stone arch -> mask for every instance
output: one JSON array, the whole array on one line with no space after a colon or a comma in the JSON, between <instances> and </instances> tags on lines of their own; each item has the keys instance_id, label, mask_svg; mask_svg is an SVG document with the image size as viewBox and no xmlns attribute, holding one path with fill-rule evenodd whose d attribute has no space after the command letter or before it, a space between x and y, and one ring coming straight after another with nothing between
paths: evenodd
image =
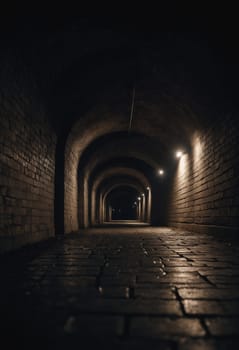
<instances>
[{"instance_id":1,"label":"stone arch","mask_svg":"<svg viewBox=\"0 0 239 350\"><path fill-rule=\"evenodd\" d=\"M146 189L140 184L131 183L128 181L124 181L126 182L120 182L113 185L106 189L103 193L103 208L105 213L106 211L105 205L108 194L114 189L123 185L127 185L130 187L135 188L138 192L139 196L140 195L143 193L145 193L145 209L144 220L149 223L150 223L151 219L151 190L148 186ZM104 214L103 217L104 219Z\"/></svg>"},{"instance_id":2,"label":"stone arch","mask_svg":"<svg viewBox=\"0 0 239 350\"><path fill-rule=\"evenodd\" d=\"M144 135L137 135L137 142L135 145L135 138L128 135L124 136L124 139L116 140L118 133L112 135L113 139L110 140L110 148L108 142L105 142L102 147L97 147L90 146L94 149L91 152L87 151L89 153L87 158L84 153L82 157L82 162L79 163L79 173L78 177L79 185L79 223L81 227L88 227L88 210L89 182L92 172L99 166L113 160L119 156L122 160L125 156L126 160L130 158L141 161L150 166L155 173L162 164L163 160L160 161L158 154L159 145L154 140L153 144L149 137L146 139ZM125 142L125 138L128 141L132 140L133 142ZM145 143L145 138L148 142ZM100 142L101 138L97 141Z\"/></svg>"},{"instance_id":3,"label":"stone arch","mask_svg":"<svg viewBox=\"0 0 239 350\"><path fill-rule=\"evenodd\" d=\"M126 168L122 167L114 167L116 168L111 168L99 174L96 178L92 186L91 192L90 195L90 201L91 211L90 216L91 224L95 225L96 221L96 203L99 187L100 185L105 179L115 175L119 176L120 175L126 175L136 179L143 184L141 185L145 187L150 187L150 183L146 177L142 173L135 169Z\"/></svg>"}]
</instances>

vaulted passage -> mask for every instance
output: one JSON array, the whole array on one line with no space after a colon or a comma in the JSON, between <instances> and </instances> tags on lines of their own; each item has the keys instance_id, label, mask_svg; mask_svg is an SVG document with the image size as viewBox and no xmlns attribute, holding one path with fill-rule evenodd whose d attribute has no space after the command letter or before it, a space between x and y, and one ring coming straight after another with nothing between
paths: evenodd
<instances>
[{"instance_id":1,"label":"vaulted passage","mask_svg":"<svg viewBox=\"0 0 239 350\"><path fill-rule=\"evenodd\" d=\"M111 334L118 347L139 345L138 337L160 338L163 349L194 349L194 345L218 347L217 336L224 337L225 347L233 334L232 346L237 343L238 332L232 324L238 320L238 277L239 191L239 128L237 92L238 78L238 53L235 48L232 33L187 32L165 31L158 24L126 21L123 26L121 21L62 17L62 26L50 21L25 24L25 32L17 29L21 22L20 15L11 34L1 31L0 82L0 252L9 264L10 278L6 264L6 287L3 291L3 298L14 289L15 282L19 293L19 302L26 307L26 317L32 317L27 297L33 295L33 306L42 300L43 311L30 330L34 334L39 324L44 321L48 312L59 312L59 333L63 338L69 335L78 337L84 317L72 308L85 313L88 335L92 333L90 323ZM53 300L59 291L59 306L65 308L66 314L58 310ZM55 331L53 338L58 334L58 324L50 317L49 321ZM18 256L21 267L19 280L13 281L18 271ZM11 316L20 322L20 309ZM111 301L105 304L98 296L102 294ZM119 345L119 337L130 341ZM88 292L94 301L91 307ZM183 338L188 340L183 346Z\"/></svg>"}]
</instances>

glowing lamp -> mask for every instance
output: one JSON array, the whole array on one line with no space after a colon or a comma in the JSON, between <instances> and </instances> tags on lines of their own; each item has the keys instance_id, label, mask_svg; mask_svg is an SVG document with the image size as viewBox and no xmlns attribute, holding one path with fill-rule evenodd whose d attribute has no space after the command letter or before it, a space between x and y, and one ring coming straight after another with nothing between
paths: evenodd
<instances>
[{"instance_id":1,"label":"glowing lamp","mask_svg":"<svg viewBox=\"0 0 239 350\"><path fill-rule=\"evenodd\" d=\"M183 154L183 151L179 150L176 152L176 158L181 158Z\"/></svg>"},{"instance_id":2,"label":"glowing lamp","mask_svg":"<svg viewBox=\"0 0 239 350\"><path fill-rule=\"evenodd\" d=\"M159 168L158 173L159 175L163 175L164 174L164 170L160 169Z\"/></svg>"}]
</instances>

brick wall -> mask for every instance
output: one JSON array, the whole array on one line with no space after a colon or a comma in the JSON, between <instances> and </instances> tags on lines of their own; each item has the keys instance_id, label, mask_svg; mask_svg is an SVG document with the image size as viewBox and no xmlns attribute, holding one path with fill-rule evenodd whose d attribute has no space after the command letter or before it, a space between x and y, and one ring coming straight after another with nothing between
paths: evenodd
<instances>
[{"instance_id":1,"label":"brick wall","mask_svg":"<svg viewBox=\"0 0 239 350\"><path fill-rule=\"evenodd\" d=\"M65 160L64 185L65 185L64 192L64 200L65 198L64 207L64 233L68 233L77 231L79 227L78 220L78 167L79 157L77 153L74 148L74 142L71 143L71 138L66 146L65 155Z\"/></svg>"},{"instance_id":2,"label":"brick wall","mask_svg":"<svg viewBox=\"0 0 239 350\"><path fill-rule=\"evenodd\" d=\"M17 248L25 244L38 241L54 235L54 187L55 149L56 137L48 121L45 108L40 98L33 80L23 66L19 69L10 62L9 66L5 65L0 73L1 78L0 95L0 252L6 251Z\"/></svg>"},{"instance_id":3,"label":"brick wall","mask_svg":"<svg viewBox=\"0 0 239 350\"><path fill-rule=\"evenodd\" d=\"M206 129L193 135L191 142L192 146L191 151L183 156L178 163L173 185L169 210L170 225L197 231L214 232L239 232L239 159L238 155L239 147L238 141L239 137L239 131L237 118L229 115L222 118Z\"/></svg>"}]
</instances>

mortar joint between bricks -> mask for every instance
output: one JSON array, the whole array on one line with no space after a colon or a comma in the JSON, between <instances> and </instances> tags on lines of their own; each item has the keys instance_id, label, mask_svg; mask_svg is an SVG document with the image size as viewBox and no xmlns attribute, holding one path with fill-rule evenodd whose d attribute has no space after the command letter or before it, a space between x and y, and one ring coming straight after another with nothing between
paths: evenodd
<instances>
[{"instance_id":1,"label":"mortar joint between bricks","mask_svg":"<svg viewBox=\"0 0 239 350\"><path fill-rule=\"evenodd\" d=\"M205 337L207 337L207 338L211 336L211 335L204 319L205 318L200 317L199 320L203 329L204 329L206 333Z\"/></svg>"},{"instance_id":2,"label":"mortar joint between bricks","mask_svg":"<svg viewBox=\"0 0 239 350\"><path fill-rule=\"evenodd\" d=\"M181 310L183 314L183 316L187 316L185 310L184 306L182 300L183 302L183 300L180 295L178 291L178 288L175 286L173 286L172 290L174 293L176 297L176 300L179 302Z\"/></svg>"},{"instance_id":3,"label":"mortar joint between bricks","mask_svg":"<svg viewBox=\"0 0 239 350\"><path fill-rule=\"evenodd\" d=\"M200 277L209 284L213 286L213 287L217 287L216 284L215 284L208 279L207 276L205 276L201 274L198 272L197 272Z\"/></svg>"},{"instance_id":4,"label":"mortar joint between bricks","mask_svg":"<svg viewBox=\"0 0 239 350\"><path fill-rule=\"evenodd\" d=\"M189 262L193 262L194 261L183 254L179 253L177 253L179 256L185 259Z\"/></svg>"}]
</instances>

